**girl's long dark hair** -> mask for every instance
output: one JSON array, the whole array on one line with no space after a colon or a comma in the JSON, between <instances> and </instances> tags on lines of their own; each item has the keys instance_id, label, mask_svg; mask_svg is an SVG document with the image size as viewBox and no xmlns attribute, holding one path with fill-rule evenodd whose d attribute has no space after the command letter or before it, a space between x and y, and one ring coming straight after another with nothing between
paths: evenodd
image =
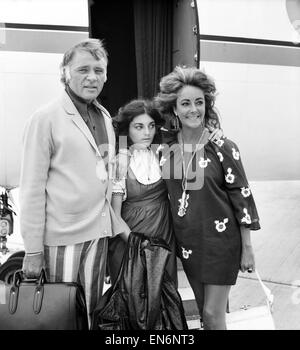
<instances>
[{"instance_id":1,"label":"girl's long dark hair","mask_svg":"<svg viewBox=\"0 0 300 350\"><path fill-rule=\"evenodd\" d=\"M129 126L133 119L139 115L146 114L150 116L154 120L156 128L156 132L152 144L161 144L161 137L159 129L165 124L165 119L161 115L159 110L154 102L150 100L142 99L136 99L131 101L124 106L120 108L117 115L113 119L113 123L115 130L116 136L116 140L117 152L120 145L119 141L121 136L127 136L127 146L129 147L133 144L129 136Z\"/></svg>"}]
</instances>

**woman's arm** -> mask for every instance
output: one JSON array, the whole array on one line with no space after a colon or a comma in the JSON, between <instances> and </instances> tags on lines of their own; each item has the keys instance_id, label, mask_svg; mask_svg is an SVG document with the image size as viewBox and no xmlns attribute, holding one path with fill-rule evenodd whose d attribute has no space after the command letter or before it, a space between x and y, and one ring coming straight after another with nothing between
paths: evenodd
<instances>
[{"instance_id":1,"label":"woman's arm","mask_svg":"<svg viewBox=\"0 0 300 350\"><path fill-rule=\"evenodd\" d=\"M242 245L241 261L240 265L240 269L243 273L244 272L246 271L251 272L255 270L255 261L254 254L251 242L250 231L250 229L245 227L246 226L240 226L241 237Z\"/></svg>"}]
</instances>

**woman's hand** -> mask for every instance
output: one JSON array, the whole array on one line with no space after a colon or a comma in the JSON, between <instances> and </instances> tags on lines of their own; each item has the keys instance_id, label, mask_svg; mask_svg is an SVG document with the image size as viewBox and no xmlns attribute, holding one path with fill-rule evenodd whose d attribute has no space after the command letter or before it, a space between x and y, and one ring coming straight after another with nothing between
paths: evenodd
<instances>
[{"instance_id":1,"label":"woman's hand","mask_svg":"<svg viewBox=\"0 0 300 350\"><path fill-rule=\"evenodd\" d=\"M210 132L211 133L208 139L211 141L218 141L223 135L224 137L223 131L221 129L210 127L212 126L208 126L208 129Z\"/></svg>"},{"instance_id":2,"label":"woman's hand","mask_svg":"<svg viewBox=\"0 0 300 350\"><path fill-rule=\"evenodd\" d=\"M251 245L247 246L242 247L241 261L240 265L240 269L242 272L246 272L246 271L250 272L255 271L255 261L253 249Z\"/></svg>"}]
</instances>

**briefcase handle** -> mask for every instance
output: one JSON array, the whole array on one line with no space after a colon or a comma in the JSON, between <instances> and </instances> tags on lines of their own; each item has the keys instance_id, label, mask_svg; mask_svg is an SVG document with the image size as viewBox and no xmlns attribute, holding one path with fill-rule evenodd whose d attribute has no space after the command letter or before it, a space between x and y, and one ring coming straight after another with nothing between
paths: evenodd
<instances>
[{"instance_id":1,"label":"briefcase handle","mask_svg":"<svg viewBox=\"0 0 300 350\"><path fill-rule=\"evenodd\" d=\"M10 314L14 314L16 311L18 303L19 289L20 283L23 281L36 283L36 287L34 292L33 305L33 309L34 313L38 314L41 310L44 292L44 283L47 282L45 270L42 268L40 275L37 279L27 279L25 278L22 270L18 270L14 272L13 282L10 291L8 307Z\"/></svg>"},{"instance_id":2,"label":"briefcase handle","mask_svg":"<svg viewBox=\"0 0 300 350\"><path fill-rule=\"evenodd\" d=\"M30 279L26 278L26 277L23 272L22 269L16 270L14 274L12 284L16 286L19 286L20 283L24 281L28 282L32 282L40 284L45 284L43 283L47 282L46 273L44 268L42 268L41 271L40 276L37 278Z\"/></svg>"}]
</instances>

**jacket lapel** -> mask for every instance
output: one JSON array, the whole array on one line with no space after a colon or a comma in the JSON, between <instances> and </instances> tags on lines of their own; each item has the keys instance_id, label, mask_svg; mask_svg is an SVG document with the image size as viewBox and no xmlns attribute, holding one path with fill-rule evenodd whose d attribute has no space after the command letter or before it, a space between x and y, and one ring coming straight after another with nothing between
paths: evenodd
<instances>
[{"instance_id":1,"label":"jacket lapel","mask_svg":"<svg viewBox=\"0 0 300 350\"><path fill-rule=\"evenodd\" d=\"M62 105L68 116L70 116L75 124L81 131L88 140L92 146L95 150L98 157L102 159L101 154L97 146L93 136L90 131L88 127L81 116L67 93L66 94L65 90L62 99ZM108 175L111 180L113 173L114 169L115 151L115 135L110 115L108 111L96 101L94 103L102 112L104 119L107 132L109 146L108 149ZM110 191L110 181L109 183L109 193Z\"/></svg>"},{"instance_id":2,"label":"jacket lapel","mask_svg":"<svg viewBox=\"0 0 300 350\"><path fill-rule=\"evenodd\" d=\"M99 151L93 136L90 131L88 127L81 116L66 92L65 91L62 99L62 103L64 108L66 112L72 119L72 120L81 131L88 140L99 156L101 157L101 155Z\"/></svg>"},{"instance_id":3,"label":"jacket lapel","mask_svg":"<svg viewBox=\"0 0 300 350\"><path fill-rule=\"evenodd\" d=\"M94 101L94 103L98 109L99 108L102 112L102 114L104 118L108 139L109 149L109 162L111 162L114 160L115 152L115 135L113 127L111 118L109 112L101 105L96 101Z\"/></svg>"}]
</instances>

